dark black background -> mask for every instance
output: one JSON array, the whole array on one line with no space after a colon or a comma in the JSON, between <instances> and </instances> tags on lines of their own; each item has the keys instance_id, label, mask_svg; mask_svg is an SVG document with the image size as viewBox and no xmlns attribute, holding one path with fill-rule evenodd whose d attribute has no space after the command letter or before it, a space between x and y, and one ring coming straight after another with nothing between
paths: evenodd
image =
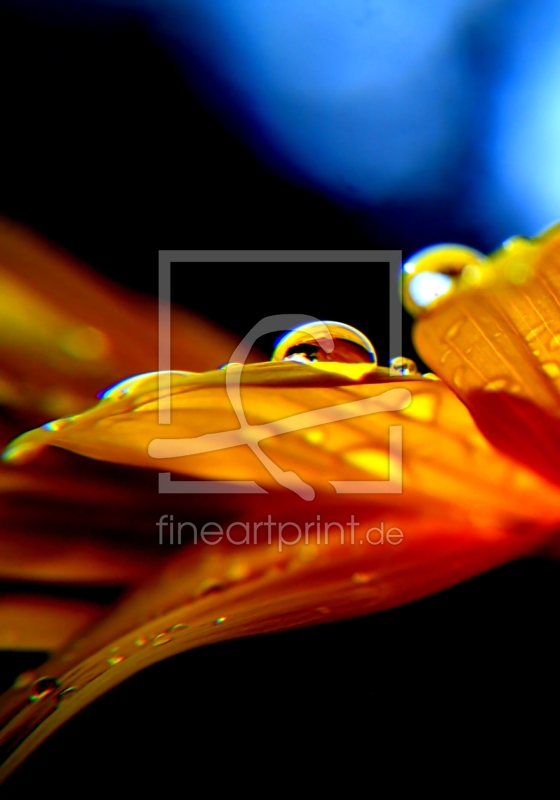
<instances>
[{"instance_id":1,"label":"dark black background","mask_svg":"<svg viewBox=\"0 0 560 800\"><path fill-rule=\"evenodd\" d=\"M426 749L423 767L414 777L423 783L448 757L448 749L459 758L458 778L507 737L511 751L504 768L515 770L515 753L543 733L542 711L554 722L558 708L557 617L560 595L558 566L543 562L524 562L507 566L411 606L357 620L208 647L156 665L93 704L48 741L6 785L14 797L45 788L64 798L87 789L108 791L202 787L209 793L256 790L260 795L282 777L292 786L317 792L328 786L335 767L373 787L381 773L397 787L416 748ZM224 126L190 89L184 74L151 36L149 19L107 13L103 18L52 23L28 17L0 4L0 72L2 84L0 211L30 225L114 280L148 293L157 292L157 249L236 248L397 248L407 255L423 245L455 240L484 249L484 234L455 227L451 206L342 208L308 189L286 181L254 157L232 132L240 120ZM174 272L173 298L242 335L267 313L303 313L342 321L364 330L386 360L386 285L376 268L341 266L333 277L317 266L294 265L284 268L247 266L242 275L230 269ZM200 84L202 65L191 62L191 78ZM389 755L403 760L384 775ZM18 657L13 654L6 670L18 672Z\"/></svg>"}]
</instances>

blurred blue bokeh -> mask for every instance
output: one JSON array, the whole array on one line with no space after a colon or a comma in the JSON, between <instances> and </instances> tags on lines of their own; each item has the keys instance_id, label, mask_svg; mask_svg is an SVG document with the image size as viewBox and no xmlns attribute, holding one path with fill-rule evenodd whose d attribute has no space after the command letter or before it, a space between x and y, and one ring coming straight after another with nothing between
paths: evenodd
<instances>
[{"instance_id":1,"label":"blurred blue bokeh","mask_svg":"<svg viewBox=\"0 0 560 800\"><path fill-rule=\"evenodd\" d=\"M551 0L532 5L504 0L429 0L420 4L411 0L322 0L150 0L89 0L78 7L62 0L45 5L31 0L18 1L18 7L27 6L32 13L59 16L63 24L86 24L113 11L136 13L149 18L151 32L181 64L186 77L221 116L261 157L291 179L312 186L343 204L375 209L407 206L448 215L455 229L476 230L478 245L494 246L512 234L533 235L560 216L560 49L556 46L560 33L560 5Z\"/></svg>"}]
</instances>

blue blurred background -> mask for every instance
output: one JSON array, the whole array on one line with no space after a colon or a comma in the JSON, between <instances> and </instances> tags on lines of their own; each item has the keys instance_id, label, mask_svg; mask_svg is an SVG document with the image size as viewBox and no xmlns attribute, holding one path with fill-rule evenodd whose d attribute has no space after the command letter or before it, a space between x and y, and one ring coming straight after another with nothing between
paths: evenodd
<instances>
[{"instance_id":1,"label":"blue blurred background","mask_svg":"<svg viewBox=\"0 0 560 800\"><path fill-rule=\"evenodd\" d=\"M159 239L176 235L180 221L235 242L249 233L284 240L401 247L406 253L428 244L452 239L488 251L512 234L533 235L560 216L560 50L555 46L560 32L560 6L550 0L531 5L510 0L430 0L421 4L406 0L283 0L282 4L261 0L91 0L77 4L65 1L2 0L0 61L5 85L3 136L5 159L0 197L2 211L37 222L60 240L64 217L83 256L96 263L95 248L78 244L102 225L107 236L145 231L145 221Z\"/></svg>"}]
</instances>

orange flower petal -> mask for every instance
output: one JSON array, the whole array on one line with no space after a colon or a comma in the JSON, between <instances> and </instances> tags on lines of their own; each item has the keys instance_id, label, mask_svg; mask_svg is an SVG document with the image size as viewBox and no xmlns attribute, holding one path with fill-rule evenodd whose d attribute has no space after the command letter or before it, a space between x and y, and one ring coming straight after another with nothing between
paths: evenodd
<instances>
[{"instance_id":1,"label":"orange flower petal","mask_svg":"<svg viewBox=\"0 0 560 800\"><path fill-rule=\"evenodd\" d=\"M10 773L41 741L86 704L139 670L176 653L213 642L340 619L381 610L428 594L514 558L531 553L539 538L522 526L514 530L478 528L439 517L419 516L411 510L384 515L386 527L396 526L404 533L401 544L374 546L331 540L328 545L305 545L278 549L277 541L242 547L222 542L215 547L195 546L164 569L151 584L142 587L96 627L41 668L42 684L51 689L39 702L29 702L37 685L12 690L4 696L0 719L7 722L0 737L0 746L7 760L0 772L0 779ZM287 516L285 493L273 508L276 519L304 521L312 506L303 502ZM379 526L379 519L365 503L352 508L364 526ZM322 508L328 520L343 519L340 506Z\"/></svg>"},{"instance_id":2,"label":"orange flower petal","mask_svg":"<svg viewBox=\"0 0 560 800\"><path fill-rule=\"evenodd\" d=\"M421 356L467 405L480 429L490 442L503 452L556 484L560 482L558 463L560 455L560 301L560 231L556 228L531 241L513 239L487 260L455 279L456 289L435 303L432 308L419 316L414 329L414 343ZM446 249L437 255L440 267L446 268Z\"/></svg>"},{"instance_id":3,"label":"orange flower petal","mask_svg":"<svg viewBox=\"0 0 560 800\"><path fill-rule=\"evenodd\" d=\"M0 346L3 352L0 372L0 404L36 412L46 418L74 413L87 407L100 390L127 374L158 369L158 322L156 302L127 292L96 275L70 256L21 226L0 217ZM203 369L212 368L229 359L237 342L234 337L194 314L173 308L171 316L172 363L184 369Z\"/></svg>"},{"instance_id":4,"label":"orange flower petal","mask_svg":"<svg viewBox=\"0 0 560 800\"><path fill-rule=\"evenodd\" d=\"M88 627L104 613L104 609L96 604L81 601L18 595L0 597L0 650L33 650L46 652L60 649L75 638L84 628Z\"/></svg>"},{"instance_id":5,"label":"orange flower petal","mask_svg":"<svg viewBox=\"0 0 560 800\"><path fill-rule=\"evenodd\" d=\"M538 521L558 520L560 512L559 494L554 487L493 449L480 434L466 408L442 382L420 379L392 379L363 365L329 365L325 368L292 363L247 365L242 372L242 402L250 427L241 429L227 392L225 371L171 375L171 425L159 424L156 375L131 380L127 394L111 396L86 413L21 436L6 452L17 461L50 443L94 458L175 472L199 478L227 481L253 480L266 489L275 489L283 475L292 470L307 485L322 493L335 494L334 481L388 480L390 427L402 428L402 483L407 502L419 509L439 503L447 515L504 525L510 519L535 519L535 502L539 507ZM250 448L261 435L263 452L275 465L271 472ZM375 501L402 506L401 494L380 494ZM332 421L332 415L348 408L360 415Z\"/></svg>"}]
</instances>

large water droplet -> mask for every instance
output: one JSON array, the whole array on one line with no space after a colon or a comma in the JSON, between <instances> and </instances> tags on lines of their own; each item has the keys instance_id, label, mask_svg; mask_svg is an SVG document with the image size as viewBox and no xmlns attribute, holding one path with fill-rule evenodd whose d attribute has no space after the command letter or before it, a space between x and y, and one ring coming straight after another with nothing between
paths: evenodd
<instances>
[{"instance_id":1,"label":"large water droplet","mask_svg":"<svg viewBox=\"0 0 560 800\"><path fill-rule=\"evenodd\" d=\"M420 376L415 362L411 359L404 357L397 357L390 360L390 367L392 371L401 375L416 375Z\"/></svg>"},{"instance_id":2,"label":"large water droplet","mask_svg":"<svg viewBox=\"0 0 560 800\"><path fill-rule=\"evenodd\" d=\"M37 680L34 683L31 690L29 699L32 701L37 701L54 693L59 685L58 679L51 677L42 677Z\"/></svg>"},{"instance_id":3,"label":"large water droplet","mask_svg":"<svg viewBox=\"0 0 560 800\"><path fill-rule=\"evenodd\" d=\"M463 286L474 286L479 282L485 258L483 254L470 248L458 245L445 244L423 249L413 256L403 265L401 286L403 302L407 310L414 316L427 310L439 299L452 293L457 287L459 277Z\"/></svg>"},{"instance_id":4,"label":"large water droplet","mask_svg":"<svg viewBox=\"0 0 560 800\"><path fill-rule=\"evenodd\" d=\"M276 345L271 360L275 361L295 361L300 363L311 364L318 362L369 363L376 364L377 358L374 347L368 339L358 330L342 323L329 321L325 322L307 323L295 328L279 340Z\"/></svg>"}]
</instances>

